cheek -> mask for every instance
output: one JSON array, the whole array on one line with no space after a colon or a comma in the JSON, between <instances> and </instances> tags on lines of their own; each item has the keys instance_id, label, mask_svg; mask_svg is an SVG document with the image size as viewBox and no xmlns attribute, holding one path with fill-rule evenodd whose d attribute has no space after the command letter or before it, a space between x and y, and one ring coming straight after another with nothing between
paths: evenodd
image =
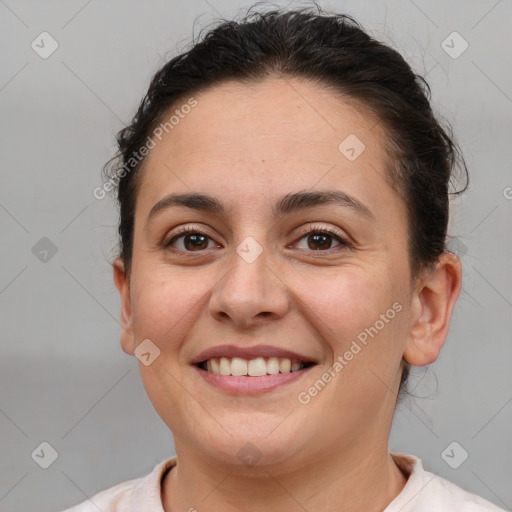
<instances>
[{"instance_id":1,"label":"cheek","mask_svg":"<svg viewBox=\"0 0 512 512\"><path fill-rule=\"evenodd\" d=\"M353 400L376 400L380 395L371 391L380 378L383 382L391 383L401 361L405 337L405 309L402 298L382 267L378 275L360 268L352 267L344 269L339 269L328 278L324 275L309 275L307 281L294 282L294 291L302 291L296 295L305 306L303 313L307 320L318 333L332 359L328 364L334 364L340 356L343 358L342 367L338 365L337 377L331 391L356 387L358 391L351 394ZM334 402L348 400L343 391Z\"/></svg>"},{"instance_id":2,"label":"cheek","mask_svg":"<svg viewBox=\"0 0 512 512\"><path fill-rule=\"evenodd\" d=\"M307 307L304 311L309 312L310 321L315 323L325 334L326 339L336 340L341 346L348 342L362 330L375 322L394 302L392 289L386 279L377 280L373 274L367 273L362 269L353 267L337 269L328 275L324 273L310 273L306 279L296 280L293 287L295 294Z\"/></svg>"},{"instance_id":3,"label":"cheek","mask_svg":"<svg viewBox=\"0 0 512 512\"><path fill-rule=\"evenodd\" d=\"M148 338L155 342L162 350L178 345L194 323L206 300L215 281L204 274L200 280L194 272L175 272L168 266L155 265L150 269L141 269L134 281L134 296L132 306L134 334L138 340Z\"/></svg>"}]
</instances>

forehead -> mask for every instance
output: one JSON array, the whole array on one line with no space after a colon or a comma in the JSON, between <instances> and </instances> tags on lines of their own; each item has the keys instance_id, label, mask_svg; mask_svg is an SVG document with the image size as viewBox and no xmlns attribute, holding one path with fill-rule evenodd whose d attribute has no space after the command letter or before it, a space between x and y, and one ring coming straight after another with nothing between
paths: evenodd
<instances>
[{"instance_id":1,"label":"forehead","mask_svg":"<svg viewBox=\"0 0 512 512\"><path fill-rule=\"evenodd\" d=\"M387 156L381 145L385 134L379 122L369 111L355 101L348 101L320 84L307 80L275 78L252 83L226 82L193 96L198 104L178 121L150 152L144 164L138 199L149 208L167 193L198 191L227 196L241 190L248 200L272 196L281 197L287 193L318 188L334 187L350 189L356 195L365 188L367 194L376 196L383 193L382 188L388 188L386 174ZM171 116L182 105L178 102L164 119Z\"/></svg>"},{"instance_id":2,"label":"forehead","mask_svg":"<svg viewBox=\"0 0 512 512\"><path fill-rule=\"evenodd\" d=\"M357 101L336 95L326 87L314 82L296 79L275 78L251 83L227 82L206 90L196 96L197 106L173 128L171 133L177 150L186 146L188 154L199 152L220 153L227 156L230 150L235 153L243 146L249 158L261 155L280 157L298 151L293 142L307 143L303 150L317 160L324 154L327 158L334 152L338 156L338 145L348 134L358 134L367 146L378 146L381 129L375 117ZM180 102L171 108L180 110Z\"/></svg>"}]
</instances>

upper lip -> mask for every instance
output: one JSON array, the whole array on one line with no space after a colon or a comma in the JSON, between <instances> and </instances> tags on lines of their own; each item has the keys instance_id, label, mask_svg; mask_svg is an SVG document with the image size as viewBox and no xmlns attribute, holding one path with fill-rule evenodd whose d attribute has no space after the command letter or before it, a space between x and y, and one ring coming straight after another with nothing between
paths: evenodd
<instances>
[{"instance_id":1,"label":"upper lip","mask_svg":"<svg viewBox=\"0 0 512 512\"><path fill-rule=\"evenodd\" d=\"M313 358L293 351L269 345L257 345L249 347L244 347L233 345L220 345L205 350L200 353L191 360L191 364L197 364L208 360L212 358L216 358L225 357L230 358L237 357L245 359L254 359L258 357L272 357L293 359L297 359L304 362L316 362Z\"/></svg>"}]
</instances>

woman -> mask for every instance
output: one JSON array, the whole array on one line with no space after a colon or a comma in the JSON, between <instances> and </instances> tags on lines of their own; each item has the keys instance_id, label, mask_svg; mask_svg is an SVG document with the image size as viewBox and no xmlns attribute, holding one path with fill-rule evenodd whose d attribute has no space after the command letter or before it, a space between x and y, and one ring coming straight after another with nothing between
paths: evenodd
<instances>
[{"instance_id":1,"label":"woman","mask_svg":"<svg viewBox=\"0 0 512 512\"><path fill-rule=\"evenodd\" d=\"M122 305L121 348L138 359L144 386L156 410L173 433L177 457L158 464L150 475L103 491L71 511L279 510L424 511L498 511L498 507L424 470L418 457L388 453L388 438L396 402L407 376L408 365L422 366L435 362L446 338L452 310L462 285L459 259L445 249L449 199L448 185L457 163L464 163L453 140L433 117L427 87L397 52L369 37L350 17L304 11L254 13L239 23L227 22L210 31L189 51L171 60L156 74L133 122L118 135L120 153L99 195L116 187L120 208L121 253L112 266Z\"/></svg>"}]
</instances>

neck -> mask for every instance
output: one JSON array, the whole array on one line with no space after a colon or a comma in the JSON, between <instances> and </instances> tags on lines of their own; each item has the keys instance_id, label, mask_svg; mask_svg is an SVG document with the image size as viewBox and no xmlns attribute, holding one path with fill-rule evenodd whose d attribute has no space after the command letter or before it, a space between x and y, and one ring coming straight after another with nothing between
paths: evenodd
<instances>
[{"instance_id":1,"label":"neck","mask_svg":"<svg viewBox=\"0 0 512 512\"><path fill-rule=\"evenodd\" d=\"M208 462L191 448L179 449L177 444L178 463L168 474L163 485L162 500L165 512L203 510L229 512L241 509L252 512L321 510L325 511L380 512L402 491L407 479L387 452L387 447L368 446L362 455L360 449L346 449L344 453L332 452L313 461L309 459L301 464L289 463L290 470L267 467L254 472L239 473L237 468L223 467L213 461Z\"/></svg>"}]
</instances>

